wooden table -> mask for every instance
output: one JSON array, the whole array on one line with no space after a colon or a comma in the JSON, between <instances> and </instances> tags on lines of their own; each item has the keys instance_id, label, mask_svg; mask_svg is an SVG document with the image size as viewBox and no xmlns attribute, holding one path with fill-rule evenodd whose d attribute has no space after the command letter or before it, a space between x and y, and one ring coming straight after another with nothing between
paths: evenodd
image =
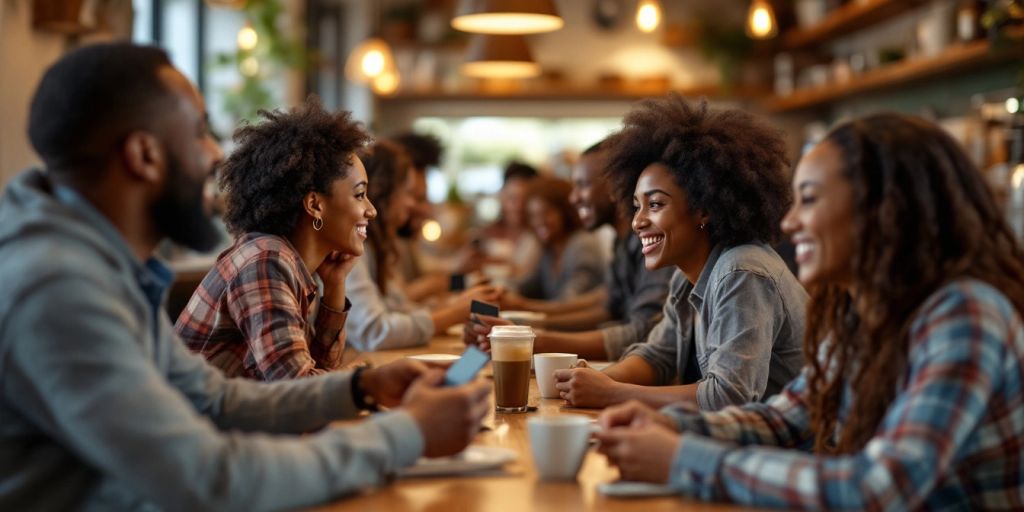
<instances>
[{"instance_id":1,"label":"wooden table","mask_svg":"<svg viewBox=\"0 0 1024 512\"><path fill-rule=\"evenodd\" d=\"M535 379L531 379L529 404L538 406L538 411L522 414L494 413L484 422L494 428L478 435L473 444L503 447L516 451L520 459L506 465L503 471L455 477L398 479L390 485L339 501L317 510L346 511L435 511L444 512L524 510L561 512L583 510L637 511L652 512L664 510L713 511L748 510L734 505L705 503L676 497L622 499L606 497L596 492L596 484L617 480L617 470L607 464L606 458L590 449L575 482L544 482L539 480L534 470L527 432L526 420L536 414L547 415L571 413L597 416L598 410L563 408L564 401L559 399L540 399ZM464 348L460 339L453 337L436 337L427 347L349 355L348 360L367 360L375 364L382 364L410 355L428 353L460 354Z\"/></svg>"}]
</instances>

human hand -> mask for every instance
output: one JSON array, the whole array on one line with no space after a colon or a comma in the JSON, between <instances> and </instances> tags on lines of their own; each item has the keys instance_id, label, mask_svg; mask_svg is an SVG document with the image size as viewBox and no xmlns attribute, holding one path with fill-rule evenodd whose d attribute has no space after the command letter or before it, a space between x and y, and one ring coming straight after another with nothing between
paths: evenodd
<instances>
[{"instance_id":1,"label":"human hand","mask_svg":"<svg viewBox=\"0 0 1024 512\"><path fill-rule=\"evenodd\" d=\"M463 329L463 341L467 346L474 345L484 352L490 352L490 342L487 336L493 326L500 325L512 325L514 324L510 321L496 317L471 313L470 317L470 321L465 323Z\"/></svg>"},{"instance_id":2,"label":"human hand","mask_svg":"<svg viewBox=\"0 0 1024 512\"><path fill-rule=\"evenodd\" d=\"M404 358L376 368L370 368L363 371L360 377L360 384L364 392L373 398L378 404L388 407L392 407L400 404L410 385L429 371L429 367L420 361Z\"/></svg>"},{"instance_id":3,"label":"human hand","mask_svg":"<svg viewBox=\"0 0 1024 512\"><path fill-rule=\"evenodd\" d=\"M501 295L501 289L492 285L486 284L480 284L467 289L456 297L456 301L461 301L468 310L472 300L476 300L493 304L497 304Z\"/></svg>"},{"instance_id":4,"label":"human hand","mask_svg":"<svg viewBox=\"0 0 1024 512\"><path fill-rule=\"evenodd\" d=\"M600 443L598 451L606 456L611 464L617 467L623 480L659 483L666 483L669 479L672 462L682 441L680 435L658 424L651 423L640 427L620 427L597 432L593 435Z\"/></svg>"},{"instance_id":5,"label":"human hand","mask_svg":"<svg viewBox=\"0 0 1024 512\"><path fill-rule=\"evenodd\" d=\"M615 381L607 375L591 368L574 368L570 369L555 370L554 375L556 382L555 386L559 391L561 396L569 405L577 407L587 407L602 408L619 402L616 395L622 384Z\"/></svg>"},{"instance_id":6,"label":"human hand","mask_svg":"<svg viewBox=\"0 0 1024 512\"><path fill-rule=\"evenodd\" d=\"M500 308L506 310L522 310L527 309L527 299L515 291L508 290L501 294L499 302Z\"/></svg>"},{"instance_id":7,"label":"human hand","mask_svg":"<svg viewBox=\"0 0 1024 512\"><path fill-rule=\"evenodd\" d=\"M674 430L675 426L669 418L650 407L636 400L631 400L622 404L612 406L602 412L598 418L598 422L602 429L607 430L618 427L638 427L655 424Z\"/></svg>"},{"instance_id":8,"label":"human hand","mask_svg":"<svg viewBox=\"0 0 1024 512\"><path fill-rule=\"evenodd\" d=\"M344 309L345 299L345 280L358 261L358 257L350 254L345 254L338 251L331 251L317 268L316 272L324 283L324 293L323 300L329 307L339 310Z\"/></svg>"},{"instance_id":9,"label":"human hand","mask_svg":"<svg viewBox=\"0 0 1024 512\"><path fill-rule=\"evenodd\" d=\"M442 382L444 373L439 370L431 370L411 386L403 401L403 407L417 423L424 438L426 457L437 457L451 455L462 451L472 440L479 431L480 424L491 408L490 398L491 384L481 379L461 387L438 387Z\"/></svg>"}]
</instances>

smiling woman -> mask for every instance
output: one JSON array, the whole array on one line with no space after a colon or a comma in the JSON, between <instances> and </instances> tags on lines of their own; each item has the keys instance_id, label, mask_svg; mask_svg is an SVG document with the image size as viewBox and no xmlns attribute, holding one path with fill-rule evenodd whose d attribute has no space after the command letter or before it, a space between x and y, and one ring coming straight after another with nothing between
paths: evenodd
<instances>
[{"instance_id":1,"label":"smiling woman","mask_svg":"<svg viewBox=\"0 0 1024 512\"><path fill-rule=\"evenodd\" d=\"M640 239L647 269L677 268L660 323L649 333L646 342L633 345L622 360L601 374L588 369L570 370L559 379L563 397L578 406L605 406L635 398L656 407L683 400L694 401L705 411L762 399L777 393L800 370L803 360L800 348L807 295L769 243L778 238L783 210L791 202L786 176L788 166L784 146L777 132L740 110L712 111L706 103L690 104L678 95L646 101L625 116L623 129L606 139L609 155L608 176L621 200L635 207L632 227Z\"/></svg>"},{"instance_id":2,"label":"smiling woman","mask_svg":"<svg viewBox=\"0 0 1024 512\"><path fill-rule=\"evenodd\" d=\"M305 105L291 111L260 112L265 122L241 127L234 136L239 146L224 165L220 177L227 203L225 221L237 240L220 258L194 294L174 327L191 349L200 353L228 375L270 380L318 374L338 367L345 344L345 324L349 305L345 295L345 280L362 251L369 221L378 215L367 196L368 182L365 169L354 153L370 139L348 112L329 113L312 97Z\"/></svg>"}]
</instances>

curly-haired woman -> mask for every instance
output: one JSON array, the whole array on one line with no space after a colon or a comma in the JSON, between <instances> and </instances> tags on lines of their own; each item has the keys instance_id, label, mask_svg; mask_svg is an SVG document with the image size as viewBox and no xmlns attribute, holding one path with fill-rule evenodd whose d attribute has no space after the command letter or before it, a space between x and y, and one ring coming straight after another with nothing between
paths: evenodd
<instances>
[{"instance_id":1,"label":"curly-haired woman","mask_svg":"<svg viewBox=\"0 0 1024 512\"><path fill-rule=\"evenodd\" d=\"M225 222L236 239L233 245L219 256L177 320L175 328L186 344L228 375L264 380L286 379L322 373L338 368L345 345L345 324L349 305L345 295L345 279L362 252L368 224L377 214L367 195L367 175L355 152L370 139L348 112L328 113L313 99L291 111L260 112L263 122L244 126L233 135L238 147L221 168L219 180L226 198Z\"/></svg>"},{"instance_id":2,"label":"curly-haired woman","mask_svg":"<svg viewBox=\"0 0 1024 512\"><path fill-rule=\"evenodd\" d=\"M740 110L711 110L705 101L694 105L675 94L666 98L646 101L625 116L623 129L607 139L610 155L609 176L621 199L634 207L633 229L641 240L646 269L676 267L660 323L649 333L646 342L632 346L618 363L601 372L584 368L555 373L562 395L571 405L601 407L636 399L656 407L686 399L707 410L764 399L780 391L799 371L803 363L801 350L807 294L769 243L779 237L779 223L791 199L786 175L789 166L783 141L776 132Z\"/></svg>"},{"instance_id":3,"label":"curly-haired woman","mask_svg":"<svg viewBox=\"0 0 1024 512\"><path fill-rule=\"evenodd\" d=\"M445 304L432 311L410 300L403 291L403 284L397 264L398 228L407 222L416 201L411 191L414 177L410 171L412 163L402 147L390 141L381 140L357 153L364 165L370 181L369 196L380 212L380 216L369 226L367 254L355 266L347 280L347 289L353 305L349 323L349 343L360 352L423 345L435 334L445 332L448 328L465 320L472 298L495 303L498 293L493 287L478 286L464 292Z\"/></svg>"},{"instance_id":4,"label":"curly-haired woman","mask_svg":"<svg viewBox=\"0 0 1024 512\"><path fill-rule=\"evenodd\" d=\"M573 186L565 180L548 177L538 177L533 180L527 189L526 211L530 228L542 247L540 259L532 271L517 284L518 293L509 293L502 297L502 303L514 309L528 309L532 299L545 301L568 300L573 299L599 288L604 284L604 274L607 270L599 238L592 233L583 229L579 217L569 200Z\"/></svg>"},{"instance_id":5,"label":"curly-haired woman","mask_svg":"<svg viewBox=\"0 0 1024 512\"><path fill-rule=\"evenodd\" d=\"M663 415L634 402L604 413L603 448L627 480L670 481L680 492L708 499L790 508L860 510L1020 510L1024 504L1024 455L1019 444L1024 437L1024 255L982 177L954 140L936 125L917 118L894 114L880 114L838 126L799 163L792 185L798 199L782 223L797 247L800 280L813 291L805 342L809 366L772 401L703 414L670 407Z\"/></svg>"}]
</instances>

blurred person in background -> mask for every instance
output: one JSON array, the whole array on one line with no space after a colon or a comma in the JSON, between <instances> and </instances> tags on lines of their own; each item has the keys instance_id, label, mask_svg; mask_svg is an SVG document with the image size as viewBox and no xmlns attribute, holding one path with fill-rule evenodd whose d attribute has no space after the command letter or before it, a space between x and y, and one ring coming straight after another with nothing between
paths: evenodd
<instances>
[{"instance_id":1,"label":"blurred person in background","mask_svg":"<svg viewBox=\"0 0 1024 512\"><path fill-rule=\"evenodd\" d=\"M355 154L370 138L347 112L328 113L314 97L304 105L289 111L260 112L262 122L243 125L234 135L238 146L221 169L219 178L226 205L224 220L236 238L233 246L221 254L180 315L174 327L186 344L227 375L269 380L309 376L340 368L345 343L345 324L350 305L345 296L345 280L362 251L369 224L377 213L367 196L367 175Z\"/></svg>"},{"instance_id":2,"label":"blurred person in background","mask_svg":"<svg viewBox=\"0 0 1024 512\"><path fill-rule=\"evenodd\" d=\"M352 307L348 322L348 338L350 345L360 351L368 351L424 345L436 334L443 333L451 326L463 322L473 299L496 303L499 291L490 286L482 285L467 290L432 310L409 299L404 292L404 284L397 267L398 228L407 222L416 203L408 182L412 164L402 147L392 141L380 140L359 152L359 157L365 167L369 183L369 198L378 211L377 218L369 225L368 242L364 255L349 274L346 283L346 288Z\"/></svg>"},{"instance_id":3,"label":"blurred person in background","mask_svg":"<svg viewBox=\"0 0 1024 512\"><path fill-rule=\"evenodd\" d=\"M506 292L513 300L522 301L517 294L527 299L538 299L552 301L567 301L604 287L605 262L598 237L589 231L583 230L578 216L570 201L573 186L568 182L559 178L539 177L532 181L526 191L526 209L530 227L542 247L541 255L536 266L518 285L515 292Z\"/></svg>"},{"instance_id":4,"label":"blurred person in background","mask_svg":"<svg viewBox=\"0 0 1024 512\"><path fill-rule=\"evenodd\" d=\"M427 169L439 165L442 149L440 142L436 137L408 132L395 137L394 141L401 145L411 159L412 165L407 183L415 202L407 222L400 226L397 232L398 269L405 283L404 290L407 297L415 302L423 302L435 298L441 298L449 292L452 274L460 275L479 270L483 260L483 254L474 243L461 250L452 260L430 261L421 249L423 224L432 217L433 207L427 196Z\"/></svg>"},{"instance_id":5,"label":"blurred person in background","mask_svg":"<svg viewBox=\"0 0 1024 512\"><path fill-rule=\"evenodd\" d=\"M527 221L526 210L527 191L530 185L539 175L536 169L524 163L512 161L504 169L502 189L498 193L500 204L500 215L497 221L481 230L475 242L481 246L489 262L504 265L508 270L502 276L507 284L511 284L533 272L540 257L540 246Z\"/></svg>"}]
</instances>

